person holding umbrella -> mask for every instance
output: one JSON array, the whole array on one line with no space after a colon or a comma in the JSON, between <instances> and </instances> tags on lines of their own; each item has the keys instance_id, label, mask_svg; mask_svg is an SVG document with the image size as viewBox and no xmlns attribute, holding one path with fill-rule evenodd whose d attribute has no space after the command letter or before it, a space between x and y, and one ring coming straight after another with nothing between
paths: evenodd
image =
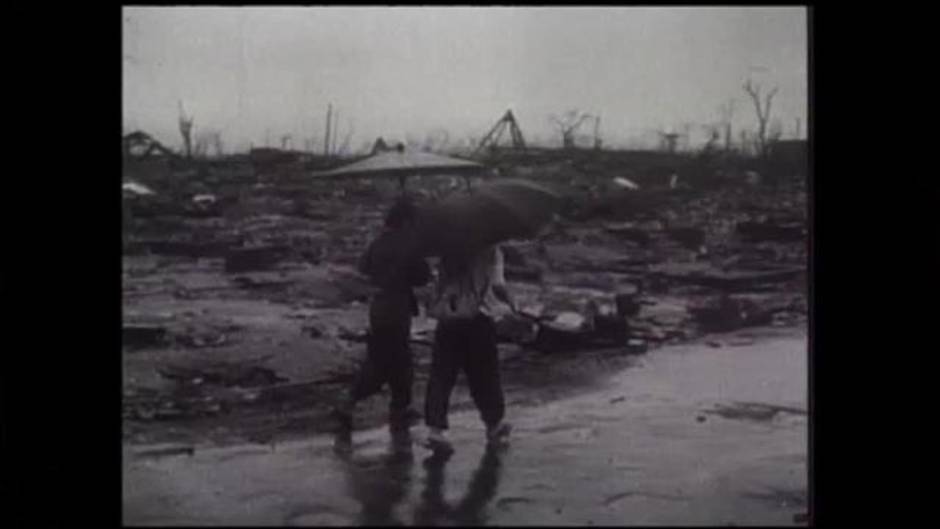
<instances>
[{"instance_id":1,"label":"person holding umbrella","mask_svg":"<svg viewBox=\"0 0 940 529\"><path fill-rule=\"evenodd\" d=\"M561 205L560 196L542 185L527 180L501 179L422 208L415 230L421 254L441 256L435 300L428 306L428 315L437 319L430 374L425 401L425 422L429 429L428 446L436 452L449 452L454 450L444 434L448 426L449 399L459 371L465 372L472 398L486 427L488 442L498 444L508 436L511 427L504 420L505 406L500 377L495 325L492 316L501 301L517 313L515 304L506 286L500 241L534 237L553 217Z\"/></svg>"},{"instance_id":2,"label":"person holding umbrella","mask_svg":"<svg viewBox=\"0 0 940 529\"><path fill-rule=\"evenodd\" d=\"M507 438L511 427L504 421L505 405L499 370L499 358L492 312L497 300L506 304L515 312L515 304L505 284L502 251L496 244L469 256L446 255L441 260L437 296L427 312L439 320L435 333L430 375L425 399L425 421L429 428L428 447L437 452L451 452L453 448L443 432L448 428L449 400L460 370L465 373L472 398L486 427L487 443L497 443Z\"/></svg>"},{"instance_id":3,"label":"person holding umbrella","mask_svg":"<svg viewBox=\"0 0 940 529\"><path fill-rule=\"evenodd\" d=\"M359 261L359 271L368 277L379 290L372 298L369 311L370 329L367 347L367 358L354 380L347 399L331 413L339 424L338 441L349 441L352 429L352 413L357 402L377 393L387 382L391 391L389 422L393 434L406 432L411 424L420 418L420 414L411 407L413 376L413 367L409 344L412 316L418 314L418 305L412 288L428 283L431 271L424 259L410 252L416 208L409 198L401 197L387 213L384 232L371 243Z\"/></svg>"}]
</instances>

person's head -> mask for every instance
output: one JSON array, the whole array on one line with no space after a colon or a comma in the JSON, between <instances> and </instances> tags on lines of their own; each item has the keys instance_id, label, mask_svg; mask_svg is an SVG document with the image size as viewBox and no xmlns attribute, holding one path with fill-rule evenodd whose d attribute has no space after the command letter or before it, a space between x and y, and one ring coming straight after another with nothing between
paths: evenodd
<instances>
[{"instance_id":1,"label":"person's head","mask_svg":"<svg viewBox=\"0 0 940 529\"><path fill-rule=\"evenodd\" d=\"M386 216L385 221L385 227L393 229L397 229L405 227L414 222L417 213L417 209L413 202L407 198L401 198L391 207Z\"/></svg>"}]
</instances>

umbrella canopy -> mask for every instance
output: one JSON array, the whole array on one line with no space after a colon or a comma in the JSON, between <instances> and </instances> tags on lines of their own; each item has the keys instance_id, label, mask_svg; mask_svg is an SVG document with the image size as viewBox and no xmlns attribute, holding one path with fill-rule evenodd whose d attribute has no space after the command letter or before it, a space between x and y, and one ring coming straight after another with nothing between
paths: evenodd
<instances>
[{"instance_id":1,"label":"umbrella canopy","mask_svg":"<svg viewBox=\"0 0 940 529\"><path fill-rule=\"evenodd\" d=\"M421 252L427 255L439 255L450 254L465 255L485 247L505 240L532 237L550 220L562 204L561 197L550 189L528 180L514 179L493 182L479 186L470 193L453 195L436 204L425 206L420 212L417 225L417 231Z\"/></svg>"},{"instance_id":2,"label":"umbrella canopy","mask_svg":"<svg viewBox=\"0 0 940 529\"><path fill-rule=\"evenodd\" d=\"M314 173L314 176L324 178L364 176L391 176L404 177L417 174L483 171L485 169L483 165L471 161L424 152L418 152L403 150L392 150L378 153L367 158L333 170Z\"/></svg>"}]
</instances>

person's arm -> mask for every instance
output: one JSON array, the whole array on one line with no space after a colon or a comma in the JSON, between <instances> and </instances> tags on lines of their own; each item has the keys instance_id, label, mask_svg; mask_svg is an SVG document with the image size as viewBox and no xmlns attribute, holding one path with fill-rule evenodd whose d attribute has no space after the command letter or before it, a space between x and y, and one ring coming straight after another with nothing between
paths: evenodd
<instances>
[{"instance_id":1,"label":"person's arm","mask_svg":"<svg viewBox=\"0 0 940 529\"><path fill-rule=\"evenodd\" d=\"M506 287L506 283L504 273L504 259L502 251L497 246L494 250L494 256L491 275L491 287L496 298L505 303L515 312L517 311L514 299Z\"/></svg>"}]
</instances>

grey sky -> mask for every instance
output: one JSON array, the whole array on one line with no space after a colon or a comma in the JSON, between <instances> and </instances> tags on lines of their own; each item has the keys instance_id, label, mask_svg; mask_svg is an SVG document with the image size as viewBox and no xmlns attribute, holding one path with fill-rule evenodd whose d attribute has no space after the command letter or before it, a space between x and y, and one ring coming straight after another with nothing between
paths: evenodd
<instances>
[{"instance_id":1,"label":"grey sky","mask_svg":"<svg viewBox=\"0 0 940 529\"><path fill-rule=\"evenodd\" d=\"M753 127L754 110L740 86L748 76L768 87L779 86L773 110L790 136L798 117L805 132L807 109L807 33L805 8L613 8L391 8L369 7L323 8L125 8L123 15L123 106L125 128L142 128L174 147L179 144L177 100L183 100L187 113L195 114L195 129L221 129L228 147L245 148L249 142L277 145L280 134L292 133L295 147L303 147L303 138L322 138L327 102L340 112L340 143L350 126L354 132L351 145L354 149L380 135L400 140L409 135L420 140L435 129L447 129L453 142L484 133L507 108L513 109L526 136L557 141L547 115L574 108L601 115L601 131L607 143L616 145L688 122L706 123L718 120L717 106L735 97L735 124Z\"/></svg>"}]
</instances>

